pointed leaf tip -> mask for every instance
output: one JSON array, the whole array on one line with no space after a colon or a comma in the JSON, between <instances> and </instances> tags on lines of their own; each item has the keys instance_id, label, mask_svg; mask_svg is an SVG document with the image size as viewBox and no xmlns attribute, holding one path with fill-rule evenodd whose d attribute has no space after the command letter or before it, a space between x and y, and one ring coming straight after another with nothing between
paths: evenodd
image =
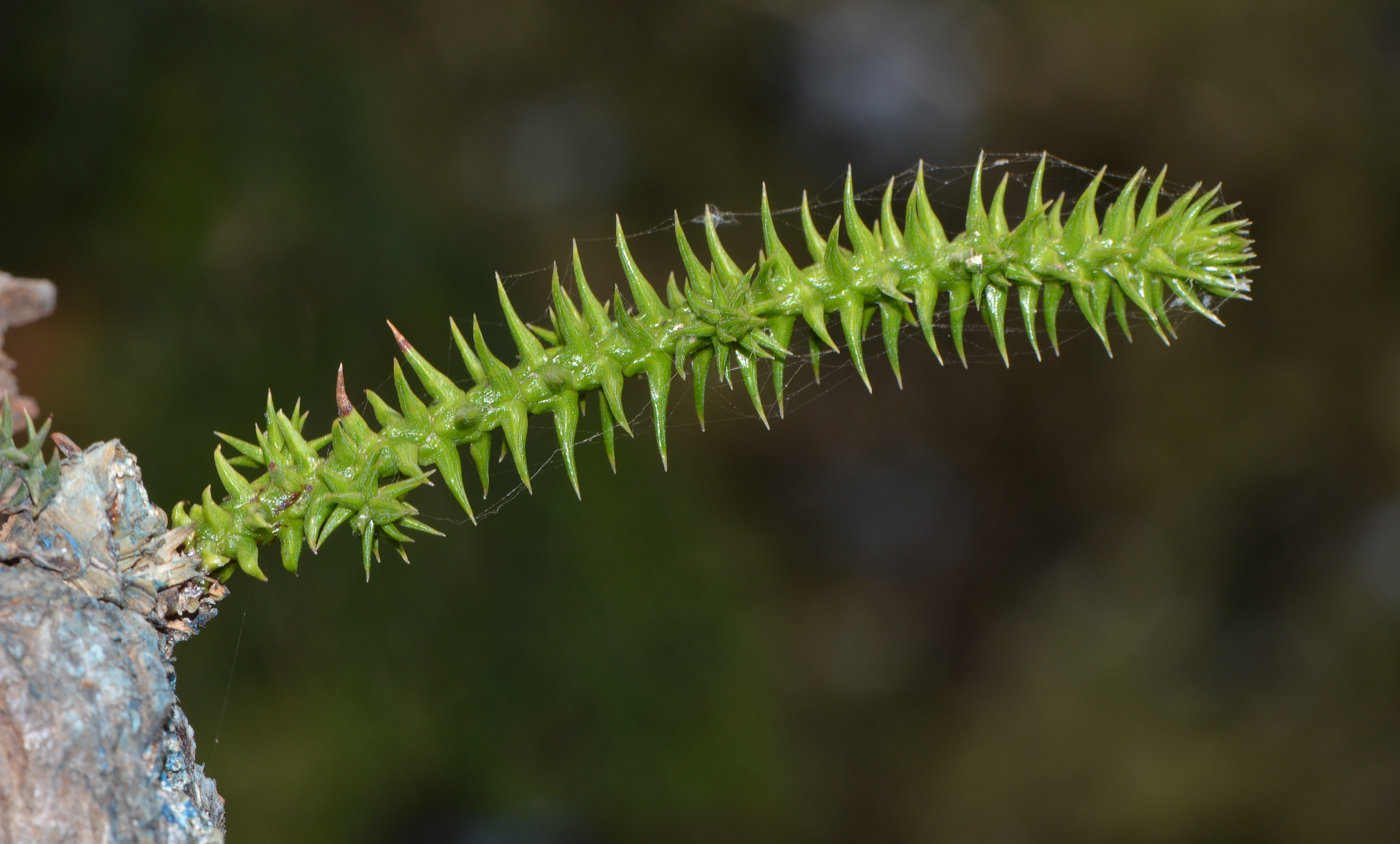
<instances>
[{"instance_id":1,"label":"pointed leaf tip","mask_svg":"<svg viewBox=\"0 0 1400 844\"><path fill-rule=\"evenodd\" d=\"M345 417L353 413L353 407L350 402L346 393L343 372L343 363L338 368L337 376L336 395L337 412L339 417Z\"/></svg>"},{"instance_id":2,"label":"pointed leaf tip","mask_svg":"<svg viewBox=\"0 0 1400 844\"><path fill-rule=\"evenodd\" d=\"M401 352L407 354L412 348L411 344L407 341L391 321L385 320L390 328L395 338L397 344Z\"/></svg>"}]
</instances>

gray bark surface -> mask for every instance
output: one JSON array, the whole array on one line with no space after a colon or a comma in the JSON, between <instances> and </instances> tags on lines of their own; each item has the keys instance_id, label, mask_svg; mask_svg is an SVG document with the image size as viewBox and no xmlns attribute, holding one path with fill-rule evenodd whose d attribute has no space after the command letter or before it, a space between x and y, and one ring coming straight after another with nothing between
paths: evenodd
<instances>
[{"instance_id":1,"label":"gray bark surface","mask_svg":"<svg viewBox=\"0 0 1400 844\"><path fill-rule=\"evenodd\" d=\"M173 666L164 659L163 637L144 617L81 593L50 572L23 565L0 574L0 842L221 842L222 802L200 766L193 764L194 739L172 689Z\"/></svg>"},{"instance_id":2,"label":"gray bark surface","mask_svg":"<svg viewBox=\"0 0 1400 844\"><path fill-rule=\"evenodd\" d=\"M151 504L134 457L116 440L82 449L57 431L50 438L58 454L44 461L41 442L18 448L0 424L0 844L213 844L224 841L224 806L213 782L195 761L194 734L176 698L173 646L195 634L216 612L215 603L227 594L221 583L203 576L197 559L181 550L194 529L168 530L167 514ZM6 328L37 320L53 311L57 292L49 281L18 279L0 271L0 344ZM17 426L41 440L23 419L37 415L37 403L19 393L12 360L0 350L0 397L18 411Z\"/></svg>"},{"instance_id":3,"label":"gray bark surface","mask_svg":"<svg viewBox=\"0 0 1400 844\"><path fill-rule=\"evenodd\" d=\"M189 530L167 530L166 514L149 503L135 460L118 442L99 443L81 452L59 435L54 438L65 454L56 492L36 515L29 500L0 527L0 790L0 844L96 843L209 844L223 841L223 800L195 760L194 734L174 695L173 645L191 636L215 614L214 603L227 594L222 585L201 576L196 561L180 552Z\"/></svg>"}]
</instances>

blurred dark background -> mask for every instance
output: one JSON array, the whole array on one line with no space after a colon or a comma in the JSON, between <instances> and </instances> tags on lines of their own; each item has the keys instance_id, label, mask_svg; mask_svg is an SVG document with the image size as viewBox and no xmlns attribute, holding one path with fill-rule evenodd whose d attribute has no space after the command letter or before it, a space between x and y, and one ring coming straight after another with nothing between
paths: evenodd
<instances>
[{"instance_id":1,"label":"blurred dark background","mask_svg":"<svg viewBox=\"0 0 1400 844\"><path fill-rule=\"evenodd\" d=\"M355 543L341 535L292 578L265 555L271 585L239 577L217 623L179 651L180 688L237 841L510 844L561 842L1376 842L1400 840L1400 164L1400 3L1274 0L891 2L313 2L309 0L54 0L0 5L0 268L59 284L59 312L6 338L25 389L78 442L119 437L139 456L151 494L166 507L214 482L212 429L249 436L269 386L283 403L303 397L318 432L331 420L334 367L343 360L352 390L391 388L389 318L455 377L445 317L481 313L498 350L506 348L491 273L510 275L522 312L542 313L550 265L579 236L595 290L621 281L607 239L615 211L634 232L705 207L755 211L761 182L785 206L806 188L833 199L848 161L867 188L916 162L966 166L983 150L1040 151L1120 173L1169 163L1176 182L1219 181L1257 225L1256 301L1226 307L1227 330L1188 318L1174 347L1117 340L1113 361L1087 336L1037 366L1018 336L1011 371L981 354L967 372L907 343L902 393L879 361L869 397L847 369L792 403L789 418L765 433L740 395L717 394L704 436L677 391L667 475L644 425L620 446L615 477L596 443L581 450L582 504L557 467L475 529L438 489L420 500L449 538L417 543L412 566L386 560L365 585ZM678 266L665 232L633 244L653 280ZM746 217L734 248L751 255L758 230ZM535 461L554 449L537 429Z\"/></svg>"}]
</instances>

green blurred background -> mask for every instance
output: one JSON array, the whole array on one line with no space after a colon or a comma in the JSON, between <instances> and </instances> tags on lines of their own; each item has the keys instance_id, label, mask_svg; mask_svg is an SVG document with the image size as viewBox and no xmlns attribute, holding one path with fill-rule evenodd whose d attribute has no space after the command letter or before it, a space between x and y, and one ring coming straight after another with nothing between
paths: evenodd
<instances>
[{"instance_id":1,"label":"green blurred background","mask_svg":"<svg viewBox=\"0 0 1400 844\"><path fill-rule=\"evenodd\" d=\"M1227 330L1186 319L1177 345L1117 342L1114 361L1088 336L1040 366L1021 349L1009 372L983 354L965 372L907 344L903 392L878 362L871 397L845 369L766 433L740 397L717 393L703 437L677 395L667 475L643 424L611 476L597 443L581 450L582 504L555 463L521 496L473 529L438 489L420 501L449 538L419 542L411 567L386 560L365 585L356 544L343 536L267 586L239 577L217 623L179 650L180 694L198 731L200 756L226 796L233 842L1332 842L1400 841L1400 204L1400 2L1263 0L892 3L511 2L242 0L52 0L0 5L0 268L59 284L59 312L6 338L25 389L78 442L119 437L139 456L151 494L165 507L212 482L212 429L248 436L270 386L282 402L303 397L319 432L332 418L334 367L344 361L351 391L390 388L390 318L436 362L451 361L446 318L483 314L489 339L506 348L491 273L508 274L523 313L542 314L550 264L579 236L595 290L621 281L607 243L614 211L635 232L705 205L753 212L761 182L783 206L810 189L832 199L848 162L865 188L915 163L969 165L980 149L1038 151L1121 173L1169 162L1176 182L1219 181L1257 223L1256 301L1226 307ZM664 231L633 244L653 279L678 265ZM749 255L758 229L744 217L732 243ZM554 449L537 428L535 461Z\"/></svg>"}]
</instances>

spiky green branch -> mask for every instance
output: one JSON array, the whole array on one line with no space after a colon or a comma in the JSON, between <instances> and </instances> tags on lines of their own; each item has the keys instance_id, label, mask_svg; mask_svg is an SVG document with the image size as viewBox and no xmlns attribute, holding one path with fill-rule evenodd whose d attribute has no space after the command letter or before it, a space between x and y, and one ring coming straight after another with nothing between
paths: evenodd
<instances>
[{"instance_id":1,"label":"spiky green branch","mask_svg":"<svg viewBox=\"0 0 1400 844\"><path fill-rule=\"evenodd\" d=\"M904 323L916 324L941 363L933 329L942 294L954 347L964 363L963 330L969 304L979 310L1006 362L1006 311L1014 300L1037 358L1036 312L1041 311L1051 343L1058 354L1057 312L1067 291L1108 350L1106 319L1110 303L1125 334L1131 304L1164 341L1175 335L1166 308L1176 298L1213 322L1220 322L1201 297L1247 298L1250 252L1246 219L1222 219L1233 207L1217 203L1218 188L1201 195L1197 185L1158 214L1165 169L1137 204L1146 171L1135 174L1099 222L1094 206L1104 172L1100 170L1065 220L1063 196L1049 203L1041 196L1046 160L1041 157L1022 222L1010 229L1004 209L1005 177L987 209L983 202L981 161L974 176L964 231L950 240L928 202L921 163L901 228L893 215L893 178L885 192L879 221L869 227L859 218L848 171L843 208L848 248L840 244L841 218L824 239L814 224L804 193L801 217L811 265L802 269L778 239L765 190L761 212L765 250L746 272L724 250L709 211L704 225L711 264L701 264L676 217L675 233L687 280L683 291L670 277L665 303L634 262L618 220L615 242L633 302L600 302L588 287L575 247L573 265L580 303L564 294L555 268L549 330L522 322L498 279L498 294L521 362L509 367L489 350L474 319L470 345L453 321L450 330L475 386L464 390L430 364L394 329L397 344L432 401L420 399L395 360L396 410L371 390L366 393L380 430L374 431L349 402L338 374L337 417L328 435L307 441L299 403L290 416L268 404L266 430L256 429L256 443L218 434L239 455L229 460L216 448L215 465L228 497L217 503L207 487L199 504L174 509L173 523L197 526L190 545L208 570L228 578L235 565L259 579L258 546L279 539L284 567L295 572L303 540L314 552L342 524L360 534L366 575L382 538L402 553L408 530L437 534L403 498L436 471L473 521L457 449L467 445L486 495L493 431L500 428L523 485L531 487L525 448L528 415L552 412L568 479L578 492L574 447L583 397L596 391L605 449L615 469L614 426L631 433L621 398L625 377L646 376L660 456L666 462L665 416L672 375L692 372L696 410L703 427L705 387L712 361L727 382L731 356L759 416L767 423L758 380L760 359L768 359L780 414L789 344L799 317L807 324L813 369L821 344L837 349L826 322L835 312L855 368L869 389L861 340L877 312L889 363L899 379L898 337ZM237 465L265 470L256 480L243 477Z\"/></svg>"}]
</instances>

